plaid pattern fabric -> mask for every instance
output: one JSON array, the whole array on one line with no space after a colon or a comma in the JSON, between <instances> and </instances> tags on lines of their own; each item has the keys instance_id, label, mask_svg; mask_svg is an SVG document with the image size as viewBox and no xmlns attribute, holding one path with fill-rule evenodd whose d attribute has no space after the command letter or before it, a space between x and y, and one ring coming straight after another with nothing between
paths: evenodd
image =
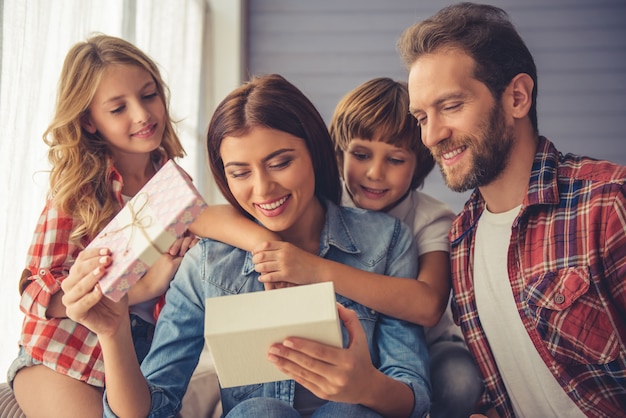
<instances>
[{"instance_id":1,"label":"plaid pattern fabric","mask_svg":"<svg viewBox=\"0 0 626 418\"><path fill-rule=\"evenodd\" d=\"M67 276L71 267L79 253L91 239L85 236L80 242L70 240L70 234L78 224L78 220L59 210L49 197L40 217L27 256L27 267L32 274L21 298L20 308L25 314L20 341L20 345L35 359L54 370L99 387L104 387L104 367L100 348L96 335L83 326L67 318L47 318L46 313L51 297L60 290L60 284ZM121 175L111 166L110 178L112 190L122 208L123 204L121 193L122 185Z\"/></svg>"},{"instance_id":2,"label":"plaid pattern fabric","mask_svg":"<svg viewBox=\"0 0 626 418\"><path fill-rule=\"evenodd\" d=\"M532 169L528 192L519 215L513 225L508 257L509 278L520 316L541 358L573 401L589 417L626 417L626 167L569 154L564 156L546 139L541 136ZM501 417L514 417L512 406L477 314L473 285L473 261L476 226L485 205L477 189L455 220L450 233L454 297L452 307L456 322L460 324L469 347L477 361L487 388L483 401L485 409L495 406Z\"/></svg>"}]
</instances>

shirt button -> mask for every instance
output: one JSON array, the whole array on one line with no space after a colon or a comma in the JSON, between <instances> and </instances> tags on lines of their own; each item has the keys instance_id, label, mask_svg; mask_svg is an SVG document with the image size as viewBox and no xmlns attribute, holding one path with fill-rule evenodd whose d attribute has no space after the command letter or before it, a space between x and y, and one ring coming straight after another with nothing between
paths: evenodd
<instances>
[{"instance_id":1,"label":"shirt button","mask_svg":"<svg viewBox=\"0 0 626 418\"><path fill-rule=\"evenodd\" d=\"M370 312L372 313L370 314L376 314L376 311L372 309Z\"/></svg>"},{"instance_id":2,"label":"shirt button","mask_svg":"<svg viewBox=\"0 0 626 418\"><path fill-rule=\"evenodd\" d=\"M46 275L46 270L44 269L40 269L39 271L39 275L42 276Z\"/></svg>"},{"instance_id":3,"label":"shirt button","mask_svg":"<svg viewBox=\"0 0 626 418\"><path fill-rule=\"evenodd\" d=\"M557 293L554 297L554 300L556 304L562 304L565 300L565 296L561 293Z\"/></svg>"}]
</instances>

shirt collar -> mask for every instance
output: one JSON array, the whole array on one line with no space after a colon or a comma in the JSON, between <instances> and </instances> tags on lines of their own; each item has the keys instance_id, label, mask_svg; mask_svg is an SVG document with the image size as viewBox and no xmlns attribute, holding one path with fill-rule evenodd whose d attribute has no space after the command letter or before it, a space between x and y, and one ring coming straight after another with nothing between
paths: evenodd
<instances>
[{"instance_id":1,"label":"shirt collar","mask_svg":"<svg viewBox=\"0 0 626 418\"><path fill-rule=\"evenodd\" d=\"M121 175L114 165L112 159L109 159L109 181L111 185L111 189L113 194L118 202L119 206L124 206L124 201L121 193L123 186L123 179Z\"/></svg>"},{"instance_id":2,"label":"shirt collar","mask_svg":"<svg viewBox=\"0 0 626 418\"><path fill-rule=\"evenodd\" d=\"M320 247L319 256L324 257L329 250L331 246L345 253L356 254L362 252L351 235L344 219L344 214L340 207L325 198L320 199L326 210L325 223L321 233L320 242ZM246 276L254 271L254 264L252 260L252 252L247 252L243 268L243 272Z\"/></svg>"},{"instance_id":3,"label":"shirt collar","mask_svg":"<svg viewBox=\"0 0 626 418\"><path fill-rule=\"evenodd\" d=\"M357 244L351 235L344 219L344 214L340 207L326 199L321 199L326 209L326 221L321 235L320 244L320 256L324 256L332 245L343 252L355 254L361 252Z\"/></svg>"},{"instance_id":4,"label":"shirt collar","mask_svg":"<svg viewBox=\"0 0 626 418\"><path fill-rule=\"evenodd\" d=\"M120 206L124 206L124 200L121 193L123 186L123 179L121 175L114 165L113 159L109 157L107 163L109 168L108 175L109 181L111 185L111 189L118 202ZM161 168L168 160L167 155L163 149L159 148L151 156L157 170Z\"/></svg>"},{"instance_id":5,"label":"shirt collar","mask_svg":"<svg viewBox=\"0 0 626 418\"><path fill-rule=\"evenodd\" d=\"M412 198L413 194L416 190L410 189L405 195L400 202L386 213L401 220L411 219L409 215L415 206L415 202Z\"/></svg>"},{"instance_id":6,"label":"shirt collar","mask_svg":"<svg viewBox=\"0 0 626 418\"><path fill-rule=\"evenodd\" d=\"M549 140L544 137L539 137L539 141L537 146L537 150L531 171L527 197L523 206L543 205L544 204L551 205L559 202L558 179L558 166L560 155L556 148Z\"/></svg>"}]
</instances>

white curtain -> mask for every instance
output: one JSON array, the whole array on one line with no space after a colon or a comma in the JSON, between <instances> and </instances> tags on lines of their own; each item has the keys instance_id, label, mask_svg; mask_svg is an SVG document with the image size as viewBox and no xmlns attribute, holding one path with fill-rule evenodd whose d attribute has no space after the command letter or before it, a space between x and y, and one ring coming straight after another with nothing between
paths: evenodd
<instances>
[{"instance_id":1,"label":"white curtain","mask_svg":"<svg viewBox=\"0 0 626 418\"><path fill-rule=\"evenodd\" d=\"M95 31L122 37L136 44L160 64L163 75L171 90L171 109L173 118L179 121L178 130L188 155L180 164L191 174L200 190L204 190L208 178L202 137L206 126L205 78L209 76L203 53L207 39L207 6L204 0L0 0L0 64L0 179L2 186L0 198L0 255L2 270L0 285L0 382L6 381L6 370L17 353L17 345L23 316L19 308L17 284L24 265L27 249L48 188L46 149L41 137L52 116L57 84L62 62L68 49Z\"/></svg>"}]
</instances>

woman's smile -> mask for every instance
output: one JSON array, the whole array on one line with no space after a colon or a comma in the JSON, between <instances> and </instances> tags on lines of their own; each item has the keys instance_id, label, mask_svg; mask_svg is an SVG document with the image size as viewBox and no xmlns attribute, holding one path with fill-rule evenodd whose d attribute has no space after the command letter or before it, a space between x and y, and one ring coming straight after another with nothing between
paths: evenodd
<instances>
[{"instance_id":1,"label":"woman's smile","mask_svg":"<svg viewBox=\"0 0 626 418\"><path fill-rule=\"evenodd\" d=\"M266 216L271 217L280 215L285 209L288 201L291 195L287 195L278 199L271 201L260 203L255 204L260 210L264 212Z\"/></svg>"},{"instance_id":2,"label":"woman's smile","mask_svg":"<svg viewBox=\"0 0 626 418\"><path fill-rule=\"evenodd\" d=\"M220 150L229 189L240 206L267 228L277 233L287 233L300 230L302 224L319 218L315 212L320 206L315 195L315 178L311 158L304 140L288 133L265 127L256 126L241 136L228 136L223 139Z\"/></svg>"}]
</instances>

